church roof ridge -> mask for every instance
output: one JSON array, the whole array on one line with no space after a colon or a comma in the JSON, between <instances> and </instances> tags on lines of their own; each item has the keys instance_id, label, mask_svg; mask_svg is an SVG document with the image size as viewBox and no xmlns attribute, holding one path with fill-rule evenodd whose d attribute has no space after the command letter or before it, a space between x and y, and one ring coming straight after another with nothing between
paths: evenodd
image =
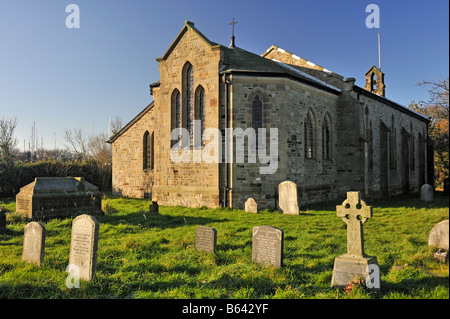
<instances>
[{"instance_id":1,"label":"church roof ridge","mask_svg":"<svg viewBox=\"0 0 450 319\"><path fill-rule=\"evenodd\" d=\"M276 50L281 53L289 55L294 59L299 61L303 61L303 62L311 67L311 68L319 70L324 72L330 75L333 74L337 76L342 77L342 76L330 70L315 63L311 61L301 57L278 46L273 44L260 56L265 57L273 50Z\"/></svg>"}]
</instances>

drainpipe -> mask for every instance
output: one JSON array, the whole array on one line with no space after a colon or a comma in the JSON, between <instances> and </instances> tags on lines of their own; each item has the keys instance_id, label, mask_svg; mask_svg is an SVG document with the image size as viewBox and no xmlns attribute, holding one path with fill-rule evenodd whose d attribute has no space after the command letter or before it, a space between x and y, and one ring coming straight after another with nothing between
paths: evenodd
<instances>
[{"instance_id":1,"label":"drainpipe","mask_svg":"<svg viewBox=\"0 0 450 319\"><path fill-rule=\"evenodd\" d=\"M228 197L229 185L229 162L228 164L225 157L224 169L224 173L225 183L223 193L223 207L229 207ZM223 77L224 87L225 109L225 135L227 131L226 129L229 125L228 113L229 105L228 97L229 93L229 83L227 79L227 74L224 74ZM228 140L225 136L225 142ZM224 154L226 154L226 150L224 149ZM225 143L225 149L227 146Z\"/></svg>"}]
</instances>

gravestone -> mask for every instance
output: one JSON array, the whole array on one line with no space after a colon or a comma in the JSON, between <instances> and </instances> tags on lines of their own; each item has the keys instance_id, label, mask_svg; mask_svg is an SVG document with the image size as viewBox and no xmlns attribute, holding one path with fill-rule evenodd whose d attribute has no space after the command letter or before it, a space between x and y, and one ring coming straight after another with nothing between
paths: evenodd
<instances>
[{"instance_id":1,"label":"gravestone","mask_svg":"<svg viewBox=\"0 0 450 319\"><path fill-rule=\"evenodd\" d=\"M1 207L0 208L0 233L1 231L6 229L6 213L3 211Z\"/></svg>"},{"instance_id":2,"label":"gravestone","mask_svg":"<svg viewBox=\"0 0 450 319\"><path fill-rule=\"evenodd\" d=\"M285 181L280 183L278 187L278 197L279 195L278 204L280 209L283 214L299 215L299 210L297 198L297 186L294 182L290 181Z\"/></svg>"},{"instance_id":3,"label":"gravestone","mask_svg":"<svg viewBox=\"0 0 450 319\"><path fill-rule=\"evenodd\" d=\"M16 196L16 211L31 219L47 218L68 216L88 210L94 212L101 213L101 200L102 196L98 188L81 177L36 177L34 181L20 188L20 192Z\"/></svg>"},{"instance_id":4,"label":"gravestone","mask_svg":"<svg viewBox=\"0 0 450 319\"><path fill-rule=\"evenodd\" d=\"M46 233L46 229L41 223L37 222L29 222L24 228L24 236L23 247L22 260L31 263L35 264L39 267L43 263L44 259L45 241Z\"/></svg>"},{"instance_id":5,"label":"gravestone","mask_svg":"<svg viewBox=\"0 0 450 319\"><path fill-rule=\"evenodd\" d=\"M374 265L378 266L376 257L366 255L364 251L363 224L373 216L372 207L367 205L361 198L360 192L347 192L347 199L340 205L336 206L337 213L337 217L341 217L343 221L347 224L347 253L337 257L335 259L331 286L344 286L350 283L358 277L368 278L370 274L369 265ZM378 286L373 288L379 288L379 276L378 279Z\"/></svg>"},{"instance_id":6,"label":"gravestone","mask_svg":"<svg viewBox=\"0 0 450 319\"><path fill-rule=\"evenodd\" d=\"M432 186L428 184L425 184L421 186L420 191L420 197L422 201L429 202L433 201L433 196L434 191Z\"/></svg>"},{"instance_id":7,"label":"gravestone","mask_svg":"<svg viewBox=\"0 0 450 319\"><path fill-rule=\"evenodd\" d=\"M216 229L210 227L200 226L196 228L195 245L196 250L204 251L209 252L215 253L216 249L217 239L217 233Z\"/></svg>"},{"instance_id":8,"label":"gravestone","mask_svg":"<svg viewBox=\"0 0 450 319\"><path fill-rule=\"evenodd\" d=\"M282 267L283 263L284 231L272 226L257 226L253 228L252 247L252 261L261 265L266 266L268 265L278 267Z\"/></svg>"},{"instance_id":9,"label":"gravestone","mask_svg":"<svg viewBox=\"0 0 450 319\"><path fill-rule=\"evenodd\" d=\"M438 249L434 254L435 258L442 262L448 262L449 238L449 220L444 220L435 225L430 232L428 240L428 246L434 247Z\"/></svg>"},{"instance_id":10,"label":"gravestone","mask_svg":"<svg viewBox=\"0 0 450 319\"><path fill-rule=\"evenodd\" d=\"M149 205L149 215L158 215L159 213L159 206L157 202L156 201L152 201L152 204Z\"/></svg>"},{"instance_id":11,"label":"gravestone","mask_svg":"<svg viewBox=\"0 0 450 319\"><path fill-rule=\"evenodd\" d=\"M94 217L84 214L77 217L73 220L72 227L70 253L69 264L72 268L77 268L79 278L88 281L94 280L95 276L97 261L97 254L99 231L99 222Z\"/></svg>"},{"instance_id":12,"label":"gravestone","mask_svg":"<svg viewBox=\"0 0 450 319\"><path fill-rule=\"evenodd\" d=\"M246 212L257 213L257 205L256 201L252 198L248 198L246 202L245 203L245 210Z\"/></svg>"}]
</instances>

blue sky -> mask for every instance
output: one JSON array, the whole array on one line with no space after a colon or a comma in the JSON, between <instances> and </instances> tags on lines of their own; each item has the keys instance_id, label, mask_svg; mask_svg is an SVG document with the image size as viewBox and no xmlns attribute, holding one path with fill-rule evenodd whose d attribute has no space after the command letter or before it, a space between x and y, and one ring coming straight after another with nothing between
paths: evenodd
<instances>
[{"instance_id":1,"label":"blue sky","mask_svg":"<svg viewBox=\"0 0 450 319\"><path fill-rule=\"evenodd\" d=\"M273 44L346 77L355 77L357 85L364 86L364 74L373 65L378 65L377 32L381 32L381 64L385 77L387 98L406 106L412 101L428 100L426 88L415 86L422 80L436 80L449 76L449 2L445 0L412 1L356 0L258 0L201 1L87 0L0 0L0 118L16 116L19 122L16 132L20 150L30 139L32 126L35 121L40 143L42 137L45 148L53 148L55 140L58 147L63 147L64 129L82 128L85 134L107 132L109 118L119 116L126 124L152 100L149 91L149 84L159 79L157 57L161 57L182 28L186 19L192 21L199 30L212 41L229 46L231 31L230 21L234 17L238 22L235 28L236 46L260 55ZM380 9L380 29L367 29L365 22L368 15L365 11L367 4L377 4ZM66 6L72 3L78 5L80 12L80 29L66 28Z\"/></svg>"}]
</instances>

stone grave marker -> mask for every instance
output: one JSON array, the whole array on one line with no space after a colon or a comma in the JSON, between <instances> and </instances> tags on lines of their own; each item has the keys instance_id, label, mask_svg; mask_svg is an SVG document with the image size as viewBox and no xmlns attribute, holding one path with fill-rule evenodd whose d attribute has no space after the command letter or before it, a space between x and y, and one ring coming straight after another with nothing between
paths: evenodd
<instances>
[{"instance_id":1,"label":"stone grave marker","mask_svg":"<svg viewBox=\"0 0 450 319\"><path fill-rule=\"evenodd\" d=\"M376 256L369 256L364 253L363 225L367 220L373 216L372 207L367 205L361 198L360 192L347 192L347 198L342 204L336 207L337 213L337 217L341 217L343 221L347 224L347 253L337 257L335 259L331 286L344 286L350 283L358 277L363 277L367 279L371 273L369 265L374 265L378 267ZM377 279L378 283L372 288L379 288L379 276Z\"/></svg>"},{"instance_id":2,"label":"stone grave marker","mask_svg":"<svg viewBox=\"0 0 450 319\"><path fill-rule=\"evenodd\" d=\"M282 267L283 263L284 231L272 226L257 226L253 228L252 247L252 262L260 264L266 266L268 265L278 267Z\"/></svg>"},{"instance_id":3,"label":"stone grave marker","mask_svg":"<svg viewBox=\"0 0 450 319\"><path fill-rule=\"evenodd\" d=\"M246 212L257 213L257 205L256 201L252 198L250 196L245 203L245 210Z\"/></svg>"},{"instance_id":4,"label":"stone grave marker","mask_svg":"<svg viewBox=\"0 0 450 319\"><path fill-rule=\"evenodd\" d=\"M278 197L279 195L278 204L280 209L283 214L299 215L299 210L297 198L297 186L294 182L290 181L285 181L280 183L278 187Z\"/></svg>"},{"instance_id":5,"label":"stone grave marker","mask_svg":"<svg viewBox=\"0 0 450 319\"><path fill-rule=\"evenodd\" d=\"M428 184L425 184L421 186L420 191L420 197L422 201L429 202L433 201L433 196L434 191L432 186Z\"/></svg>"},{"instance_id":6,"label":"stone grave marker","mask_svg":"<svg viewBox=\"0 0 450 319\"><path fill-rule=\"evenodd\" d=\"M7 227L6 226L6 214L2 209L0 206L0 233L3 229L4 231Z\"/></svg>"},{"instance_id":7,"label":"stone grave marker","mask_svg":"<svg viewBox=\"0 0 450 319\"><path fill-rule=\"evenodd\" d=\"M196 250L205 251L215 253L216 249L217 239L217 233L216 229L210 227L200 226L196 228L195 245Z\"/></svg>"},{"instance_id":8,"label":"stone grave marker","mask_svg":"<svg viewBox=\"0 0 450 319\"><path fill-rule=\"evenodd\" d=\"M84 214L75 218L72 224L71 242L70 251L69 265L77 269L79 278L83 280L90 281L94 279L96 270L97 260L97 254L99 231L99 222L94 217Z\"/></svg>"},{"instance_id":9,"label":"stone grave marker","mask_svg":"<svg viewBox=\"0 0 450 319\"><path fill-rule=\"evenodd\" d=\"M433 256L441 262L448 262L449 238L449 220L444 220L435 225L432 229L429 234L428 241L428 245L434 247L438 249Z\"/></svg>"},{"instance_id":10,"label":"stone grave marker","mask_svg":"<svg viewBox=\"0 0 450 319\"><path fill-rule=\"evenodd\" d=\"M157 202L156 201L152 201L152 204L149 205L149 215L158 215L159 213L159 206Z\"/></svg>"},{"instance_id":11,"label":"stone grave marker","mask_svg":"<svg viewBox=\"0 0 450 319\"><path fill-rule=\"evenodd\" d=\"M45 241L46 233L46 229L41 223L37 222L29 222L24 228L24 236L23 247L22 260L29 263L32 263L39 267L43 263L44 259Z\"/></svg>"}]
</instances>

